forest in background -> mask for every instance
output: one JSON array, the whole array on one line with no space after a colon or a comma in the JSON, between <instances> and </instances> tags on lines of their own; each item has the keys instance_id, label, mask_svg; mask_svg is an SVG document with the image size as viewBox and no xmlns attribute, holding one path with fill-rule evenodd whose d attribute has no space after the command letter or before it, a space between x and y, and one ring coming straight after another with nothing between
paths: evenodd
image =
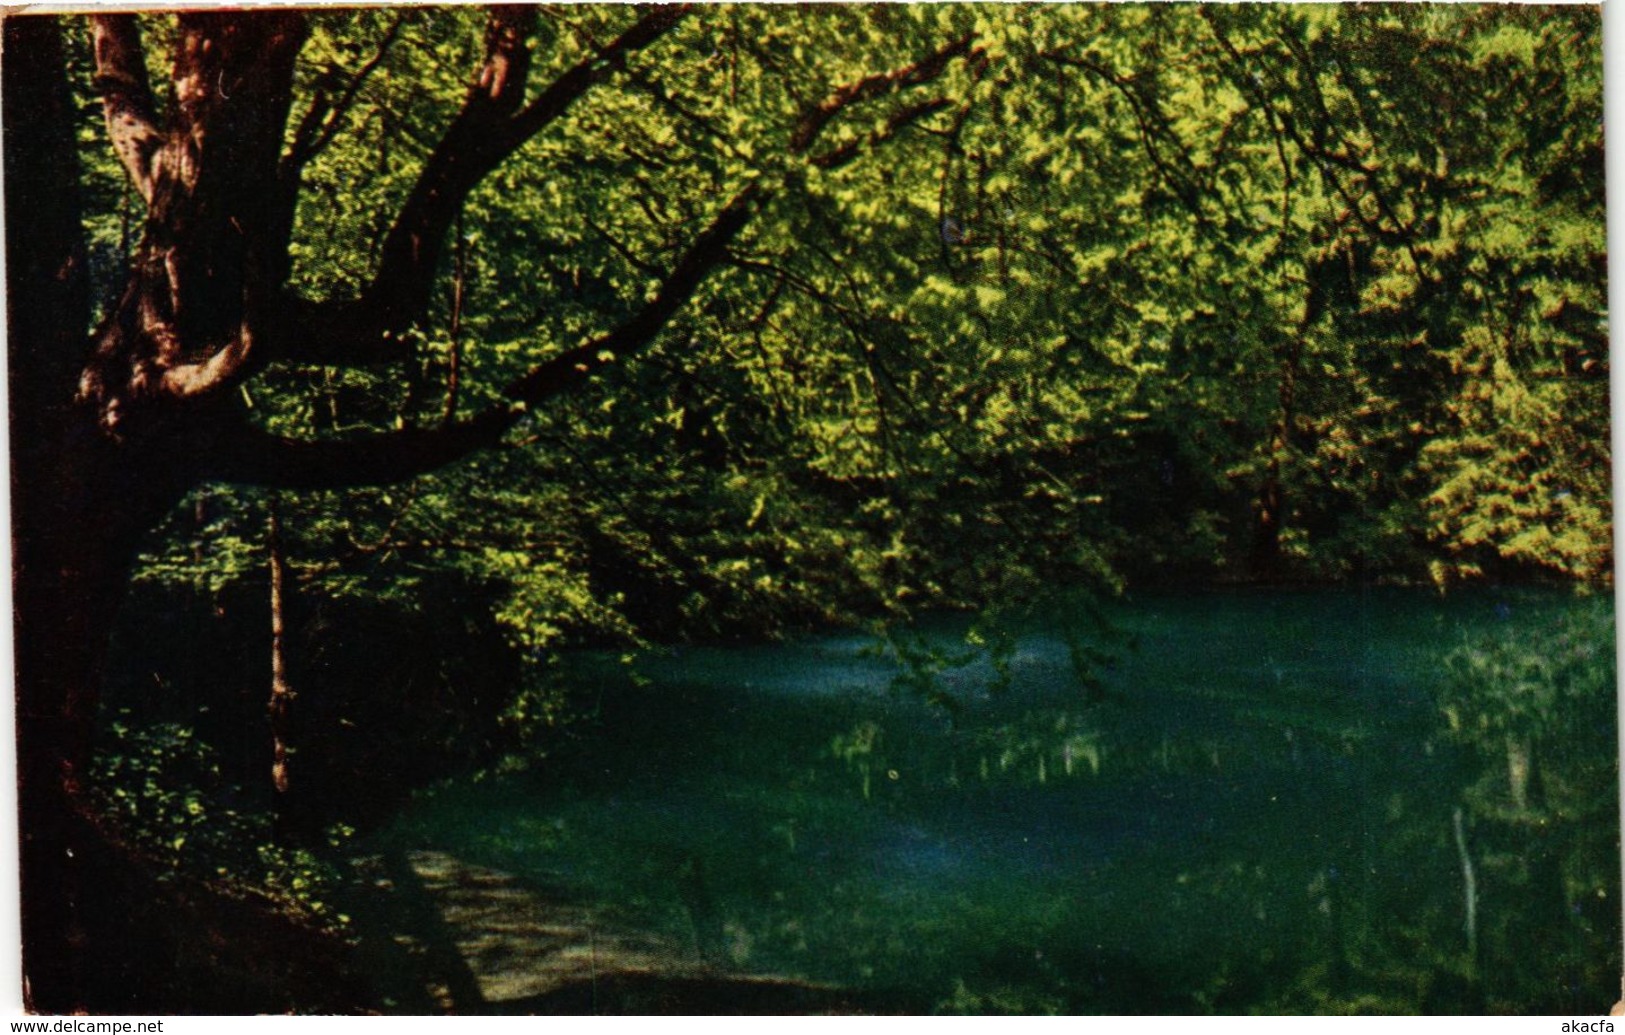
<instances>
[{"instance_id":1,"label":"forest in background","mask_svg":"<svg viewBox=\"0 0 1625 1035\"><path fill-rule=\"evenodd\" d=\"M1600 24L1593 6L897 6L420 8L7 19L6 149L19 657L26 825L77 809L79 777L118 771L144 795L132 841L180 854L193 816L220 811L196 781L263 788L276 830L251 833L287 890L315 865L299 846L437 776L566 739L578 708L556 662L567 649L764 638L962 610L1009 622L1127 589L1224 583L1606 584L1612 568ZM128 775L159 756L200 766L186 788ZM1109 656L1111 629L1078 636L1082 669Z\"/></svg>"}]
</instances>

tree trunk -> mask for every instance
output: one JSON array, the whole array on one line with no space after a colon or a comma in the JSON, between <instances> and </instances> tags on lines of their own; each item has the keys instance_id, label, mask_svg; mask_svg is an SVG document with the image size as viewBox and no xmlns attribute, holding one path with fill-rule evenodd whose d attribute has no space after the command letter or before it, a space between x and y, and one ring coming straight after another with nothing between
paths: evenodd
<instances>
[{"instance_id":1,"label":"tree trunk","mask_svg":"<svg viewBox=\"0 0 1625 1035\"><path fill-rule=\"evenodd\" d=\"M6 239L12 454L18 809L25 1000L36 1010L65 1010L77 1005L88 961L78 950L87 938L77 896L85 867L96 858L94 830L78 800L105 643L117 597L119 545L129 541L129 510L110 495L93 498L91 487L115 467L98 437L66 406L83 346L89 311L69 98L63 73L63 49L55 20L14 16L4 21L6 210L29 213L30 240Z\"/></svg>"},{"instance_id":2,"label":"tree trunk","mask_svg":"<svg viewBox=\"0 0 1625 1035\"><path fill-rule=\"evenodd\" d=\"M78 168L58 20L25 15L5 19L6 208L29 214L29 234L7 236L8 337L10 362L19 824L25 1000L32 1009L47 1012L128 1008L130 1003L100 997L131 969L160 965L131 951L122 909L107 907L114 888L132 878L132 860L100 824L83 790L109 637L141 538L199 479L194 449L223 411L207 399L189 406L182 422L178 404L221 368L220 329L240 318L252 259L230 240L244 220L233 215L246 201L228 166L249 163L241 130L234 145L211 139L207 100L183 95L175 132L155 157L148 147L148 222L127 287L115 310L95 336L93 357L85 367L89 313L77 192ZM201 31L182 36L195 55L194 80L213 68ZM98 59L118 57L123 39L98 39ZM212 285L229 280L225 306ZM264 160L275 161L280 125ZM239 86L222 67L217 81Z\"/></svg>"},{"instance_id":3,"label":"tree trunk","mask_svg":"<svg viewBox=\"0 0 1625 1035\"><path fill-rule=\"evenodd\" d=\"M285 563L282 549L280 516L274 500L270 509L267 538L271 648L271 686L268 706L273 748L272 779L274 788L278 795L285 795L289 787L286 741L288 713L294 695L289 684L287 675L285 629Z\"/></svg>"},{"instance_id":4,"label":"tree trunk","mask_svg":"<svg viewBox=\"0 0 1625 1035\"><path fill-rule=\"evenodd\" d=\"M1276 348L1278 374L1276 415L1271 427L1265 474L1254 505L1255 519L1251 556L1251 568L1255 578L1272 580L1281 576L1281 538L1288 506L1284 475L1284 461L1296 447L1294 436L1298 421L1299 401L1298 397L1305 348L1309 335L1325 309L1325 291L1321 283L1325 262L1307 264L1305 271L1308 284L1303 315L1293 334Z\"/></svg>"},{"instance_id":5,"label":"tree trunk","mask_svg":"<svg viewBox=\"0 0 1625 1035\"><path fill-rule=\"evenodd\" d=\"M1278 350L1278 409L1270 434L1265 474L1254 506L1255 520L1251 559L1251 568L1255 578L1271 580L1279 576L1281 560L1280 540L1286 502L1283 481L1283 460L1292 446L1292 432L1295 419L1297 384L1301 365L1302 339L1294 338Z\"/></svg>"}]
</instances>

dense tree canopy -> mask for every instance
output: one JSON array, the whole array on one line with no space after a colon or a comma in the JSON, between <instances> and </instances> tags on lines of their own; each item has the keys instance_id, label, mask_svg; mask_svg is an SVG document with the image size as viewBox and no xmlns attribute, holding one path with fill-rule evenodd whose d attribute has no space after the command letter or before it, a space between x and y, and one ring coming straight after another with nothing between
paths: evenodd
<instances>
[{"instance_id":1,"label":"dense tree canopy","mask_svg":"<svg viewBox=\"0 0 1625 1035\"><path fill-rule=\"evenodd\" d=\"M243 651L226 610L263 608L269 514L275 513L292 585L309 628L344 621L343 601L427 612L438 593L534 667L562 645L775 632L950 607L1031 608L1060 584L1097 590L1168 579L1603 580L1611 569L1600 44L1596 9L1510 6L607 6L14 17L6 20L7 245L25 825L39 830L24 869L36 881L81 831L47 817L74 811L114 613L128 580L209 603L195 636L207 654ZM47 894L27 922L31 947L67 937L78 922ZM557 703L535 690L457 713L545 720ZM38 970L42 1006L72 1003L75 977Z\"/></svg>"}]
</instances>

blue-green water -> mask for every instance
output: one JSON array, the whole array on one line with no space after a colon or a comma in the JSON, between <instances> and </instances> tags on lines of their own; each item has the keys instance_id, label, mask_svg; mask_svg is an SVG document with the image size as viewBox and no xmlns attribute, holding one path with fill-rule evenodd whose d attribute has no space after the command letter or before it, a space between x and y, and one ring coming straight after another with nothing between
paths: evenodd
<instances>
[{"instance_id":1,"label":"blue-green water","mask_svg":"<svg viewBox=\"0 0 1625 1035\"><path fill-rule=\"evenodd\" d=\"M451 784L417 801L374 841L390 849L433 849L511 875L539 893L587 906L621 927L654 932L708 965L871 991L892 1009L1027 1012L1593 1012L1613 1002L1620 970L1618 836L1612 694L1611 614L1602 603L1541 594L1441 598L1421 591L1218 592L1144 598L1113 605L1113 655L1081 682L1058 615L1022 630L1005 656L963 649L967 621L941 620L905 642L967 655L927 673L865 635L839 635L792 644L651 651L629 666L614 658L579 657L572 673L596 717L574 746L517 772ZM1549 670L1565 686L1535 723L1505 704L1443 711L1447 653L1487 639L1553 655L1578 643L1596 678ZM1536 775L1515 791L1514 740Z\"/></svg>"}]
</instances>

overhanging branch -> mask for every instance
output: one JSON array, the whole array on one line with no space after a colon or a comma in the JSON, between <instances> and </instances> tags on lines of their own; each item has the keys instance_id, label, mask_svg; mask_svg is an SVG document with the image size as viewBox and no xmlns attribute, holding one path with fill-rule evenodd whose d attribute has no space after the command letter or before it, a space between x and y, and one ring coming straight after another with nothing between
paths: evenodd
<instances>
[{"instance_id":1,"label":"overhanging branch","mask_svg":"<svg viewBox=\"0 0 1625 1035\"><path fill-rule=\"evenodd\" d=\"M644 349L694 293L707 275L726 258L728 245L750 220L762 198L762 191L754 185L743 189L719 214L689 248L661 284L655 296L616 329L538 365L505 388L503 394L508 399L529 405L538 403L570 387L619 358Z\"/></svg>"},{"instance_id":2,"label":"overhanging branch","mask_svg":"<svg viewBox=\"0 0 1625 1035\"><path fill-rule=\"evenodd\" d=\"M342 487L398 481L430 471L497 443L526 410L580 384L616 360L647 349L716 268L729 262L729 247L771 195L782 188L757 179L740 189L691 243L648 300L613 330L536 365L502 389L503 402L488 407L474 418L434 429L412 429L355 438L311 441L282 439L245 427L220 442L213 478L292 488ZM898 86L922 84L939 75L954 57L969 51L972 36L950 42L922 61L842 88L815 109L818 125L797 137L810 146L822 127L849 104ZM903 108L870 135L806 159L824 166L844 164L868 149L884 145L902 129L947 106L947 101L935 97ZM663 10L647 16L612 45L623 53L654 40L684 12ZM418 191L425 190L440 157L449 154L450 132L418 183ZM562 90L575 97L600 73L578 65L579 85ZM419 210L420 226L430 226L439 209L431 206ZM447 195L409 201L407 206L439 204ZM357 324L367 319L364 304L349 312ZM540 111L540 98L521 114ZM483 78L471 95L492 85ZM383 336L374 326L372 340Z\"/></svg>"},{"instance_id":3,"label":"overhanging branch","mask_svg":"<svg viewBox=\"0 0 1625 1035\"><path fill-rule=\"evenodd\" d=\"M859 156L865 148L873 148L890 140L905 128L937 112L950 107L952 102L944 97L938 97L906 107L893 114L883 126L870 133L866 138L856 139L811 158L811 164L823 169L834 169L846 165Z\"/></svg>"},{"instance_id":4,"label":"overhanging branch","mask_svg":"<svg viewBox=\"0 0 1625 1035\"><path fill-rule=\"evenodd\" d=\"M848 107L902 88L919 85L936 79L953 59L969 52L976 37L974 33L968 33L945 45L924 58L907 66L862 78L841 86L822 101L805 112L799 120L790 138L789 149L794 154L806 153L835 116Z\"/></svg>"},{"instance_id":5,"label":"overhanging branch","mask_svg":"<svg viewBox=\"0 0 1625 1035\"><path fill-rule=\"evenodd\" d=\"M205 477L223 482L305 490L390 484L431 472L496 444L516 417L505 409L491 409L469 420L430 429L409 429L336 439L308 440L286 438L241 424L216 439L205 466Z\"/></svg>"},{"instance_id":6,"label":"overhanging branch","mask_svg":"<svg viewBox=\"0 0 1625 1035\"><path fill-rule=\"evenodd\" d=\"M710 271L724 262L729 244L754 214L761 192L749 186L724 207L663 280L655 296L613 331L542 363L511 383L502 393L509 402L492 405L471 419L430 429L412 429L339 439L303 440L278 437L245 425L234 428L215 442L207 477L223 481L297 489L337 488L398 482L437 469L497 443L530 404L536 404L582 381L609 363L646 347L695 292Z\"/></svg>"},{"instance_id":7,"label":"overhanging branch","mask_svg":"<svg viewBox=\"0 0 1625 1035\"><path fill-rule=\"evenodd\" d=\"M574 101L609 75L626 56L655 42L687 14L687 6L671 5L645 9L638 21L597 54L578 62L521 108L529 65L528 36L535 19L535 7L498 8L492 12L485 61L459 112L428 159L384 241L378 272L363 294L362 307L377 333L403 331L421 317L431 298L434 278L450 224L475 186L522 145L566 112Z\"/></svg>"}]
</instances>

